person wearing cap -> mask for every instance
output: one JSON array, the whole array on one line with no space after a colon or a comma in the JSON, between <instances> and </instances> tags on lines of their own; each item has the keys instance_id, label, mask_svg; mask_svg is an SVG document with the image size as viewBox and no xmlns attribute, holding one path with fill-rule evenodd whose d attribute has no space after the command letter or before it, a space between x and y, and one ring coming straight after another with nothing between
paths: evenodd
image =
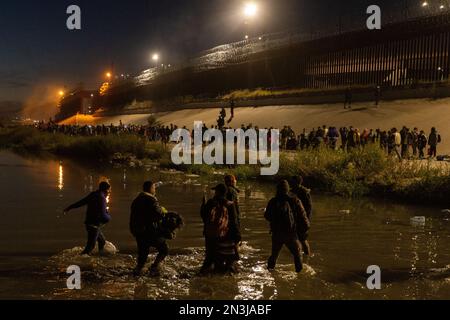
<instances>
[{"instance_id":1,"label":"person wearing cap","mask_svg":"<svg viewBox=\"0 0 450 320\"><path fill-rule=\"evenodd\" d=\"M97 242L99 251L102 254L106 241L101 229L106 224L111 220L111 217L108 210L107 200L111 187L108 182L101 182L98 190L91 193L83 199L71 205L64 210L64 216L71 210L80 208L87 205L85 224L87 232L87 243L85 248L81 254L84 255L90 255L95 248Z\"/></svg>"},{"instance_id":2,"label":"person wearing cap","mask_svg":"<svg viewBox=\"0 0 450 320\"><path fill-rule=\"evenodd\" d=\"M158 254L154 262L151 266L150 271L153 275L158 275L160 271L159 267L169 253L169 248L166 241L158 232L158 225L164 216L163 208L160 205L156 195L156 190L157 184L147 180L143 186L143 190L132 203L131 207L130 224L129 222L130 231L136 240L138 252L137 265L133 273L137 276L141 275L143 269L147 261L151 247L157 248Z\"/></svg>"},{"instance_id":3,"label":"person wearing cap","mask_svg":"<svg viewBox=\"0 0 450 320\"><path fill-rule=\"evenodd\" d=\"M301 202L306 212L308 220L311 222L312 214L312 205L311 190L310 190L303 186L303 177L299 176L293 176L289 182L290 188L290 192L298 198ZM308 232L298 232L298 236L301 243L304 252L306 256L311 255L311 251L310 246L308 240Z\"/></svg>"},{"instance_id":4,"label":"person wearing cap","mask_svg":"<svg viewBox=\"0 0 450 320\"><path fill-rule=\"evenodd\" d=\"M215 192L214 197L206 202L205 198L201 208L201 216L204 223L205 249L205 259L201 269L201 274L209 271L213 265L216 271L236 271L236 262L240 259L236 247L241 240L241 236L238 224L234 203L226 199L227 189L226 184L220 184L213 188Z\"/></svg>"},{"instance_id":5,"label":"person wearing cap","mask_svg":"<svg viewBox=\"0 0 450 320\"><path fill-rule=\"evenodd\" d=\"M281 250L284 245L289 249L294 258L295 268L297 273L302 272L303 266L301 256L301 244L298 238L298 232L305 233L309 228L310 224L305 210L300 200L295 196L289 193L290 192L288 181L284 180L277 185L277 193L275 197L269 201L265 214L265 218L270 222L272 237L272 254L268 261L268 270L275 270L277 260Z\"/></svg>"}]
</instances>

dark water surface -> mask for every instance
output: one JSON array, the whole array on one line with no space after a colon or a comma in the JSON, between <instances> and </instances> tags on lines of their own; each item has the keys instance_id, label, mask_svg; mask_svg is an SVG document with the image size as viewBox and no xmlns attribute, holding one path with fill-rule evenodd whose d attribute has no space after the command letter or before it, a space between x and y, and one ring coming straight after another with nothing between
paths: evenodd
<instances>
[{"instance_id":1,"label":"dark water surface","mask_svg":"<svg viewBox=\"0 0 450 320\"><path fill-rule=\"evenodd\" d=\"M263 209L273 193L273 186L252 182L240 185L244 245L242 249L241 274L233 276L217 276L201 277L197 274L203 259L202 227L199 212L204 188L209 186L199 178L169 173L160 173L151 168L139 170L108 169L104 170L82 167L66 161L32 160L4 152L0 156L0 298L7 299L287 299L450 299L450 220L439 209L399 205L377 200L348 200L335 197L314 195L315 207L310 241L314 254L306 263L304 273L296 275L288 250L282 252L277 271L270 274L264 267L271 248L268 226L263 217ZM163 206L183 214L187 225L170 244L171 254L164 266L162 278L135 278L130 274L135 262L135 243L128 231L129 205L140 189L142 182L148 178L165 183L158 196ZM72 211L67 217L61 217L62 209L95 189L101 177L109 178L113 187L110 204L113 220L105 230L106 237L119 248L119 254L107 257L82 257L78 255L85 242L85 234L83 224L84 210ZM372 292L366 288L366 268L371 265L378 265L382 270L382 290ZM78 264L82 270L82 290L72 291L66 289L66 267ZM410 219L415 216L426 216L425 226L412 225Z\"/></svg>"}]
</instances>

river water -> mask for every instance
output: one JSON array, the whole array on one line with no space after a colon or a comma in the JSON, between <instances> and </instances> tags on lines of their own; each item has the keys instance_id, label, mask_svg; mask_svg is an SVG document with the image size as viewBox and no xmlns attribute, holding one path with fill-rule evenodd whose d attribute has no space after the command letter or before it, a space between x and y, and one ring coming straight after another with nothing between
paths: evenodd
<instances>
[{"instance_id":1,"label":"river water","mask_svg":"<svg viewBox=\"0 0 450 320\"><path fill-rule=\"evenodd\" d=\"M152 168L135 170L113 169L102 169L77 165L68 161L29 159L5 152L0 152L0 299L450 299L450 217L441 213L441 209L400 205L378 200L352 200L314 194L315 207L310 241L314 255L305 262L305 270L299 275L295 274L292 260L287 250L282 251L277 270L271 273L266 270L266 260L270 253L270 237L267 224L263 217L263 209L273 193L273 186L254 182L240 183L243 236L241 271L238 275L198 276L203 257L202 226L199 211L204 189L212 186L220 180L207 182L195 177L167 172L160 172ZM163 275L159 278L146 277L134 278L131 273L135 263L135 243L128 230L129 206L146 178L164 182L158 196L163 206L184 216L187 225L170 244L171 253L163 267ZM105 228L105 235L119 250L118 254L105 257L82 257L78 255L85 243L84 210L73 211L66 217L61 216L62 209L92 191L103 177L110 179L112 190L110 205L113 221ZM73 291L66 288L67 268L71 265L79 265L82 271L82 289ZM382 290L367 290L367 266L378 265L381 269ZM426 225L412 224L410 219L415 216L426 216Z\"/></svg>"}]
</instances>

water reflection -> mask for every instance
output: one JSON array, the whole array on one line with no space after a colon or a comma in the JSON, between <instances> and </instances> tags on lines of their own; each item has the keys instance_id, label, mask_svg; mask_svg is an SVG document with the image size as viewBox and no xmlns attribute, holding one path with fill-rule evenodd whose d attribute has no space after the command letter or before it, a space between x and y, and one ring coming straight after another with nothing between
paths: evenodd
<instances>
[{"instance_id":1,"label":"water reflection","mask_svg":"<svg viewBox=\"0 0 450 320\"><path fill-rule=\"evenodd\" d=\"M123 176L122 180L123 186L123 190L126 190L127 188L127 171L125 168L123 171Z\"/></svg>"},{"instance_id":2,"label":"water reflection","mask_svg":"<svg viewBox=\"0 0 450 320\"><path fill-rule=\"evenodd\" d=\"M86 177L85 178L85 183L84 188L85 192L93 192L94 190L94 176L91 174L90 174Z\"/></svg>"},{"instance_id":3,"label":"water reflection","mask_svg":"<svg viewBox=\"0 0 450 320\"><path fill-rule=\"evenodd\" d=\"M314 255L305 265L305 272L298 276L293 272L292 259L287 251L283 251L276 273L266 271L266 260L270 253L270 236L267 223L263 216L263 209L274 193L274 186L252 182L239 182L244 243L240 275L200 278L198 274L203 258L202 224L199 212L204 190L208 191L223 177L219 177L214 181L206 181L197 177L152 171L82 168L69 162L32 162L15 157L16 162L23 165L0 174L0 186L4 197L0 203L3 221L0 225L0 255L9 255L0 262L0 272L7 280L2 286L0 296L34 297L27 290L19 291L21 280L30 274L49 283L31 288L41 297L72 299L106 298L183 299L187 298L210 299L355 299L450 298L450 254L448 250L449 225L431 208L398 205L377 200L349 200L328 196L314 195L315 206L311 239ZM187 225L170 244L171 254L164 266L164 275L160 280L148 277L137 280L131 274L135 261L136 244L128 231L130 203L146 179L165 182L157 193L162 205L183 215ZM84 211L80 210L63 219L55 219L55 206L62 207L95 190L104 177L110 178L113 193L109 203L114 214L112 222L105 229L106 238L118 246L120 253L113 257L94 257L83 260L73 248L81 248L85 240L83 225ZM70 264L79 264L87 272L85 286L82 292L67 292L58 280L60 270ZM383 291L370 293L365 287L367 265L376 264L382 268ZM428 222L424 229L411 226L410 219L415 216L426 216ZM21 193L11 181L22 181L28 189ZM55 205L55 198L62 195L63 199ZM340 214L341 209L348 209L349 214ZM24 256L16 261L12 256Z\"/></svg>"},{"instance_id":4,"label":"water reflection","mask_svg":"<svg viewBox=\"0 0 450 320\"><path fill-rule=\"evenodd\" d=\"M64 171L63 166L61 161L59 165L58 176L58 188L61 192L64 188Z\"/></svg>"}]
</instances>

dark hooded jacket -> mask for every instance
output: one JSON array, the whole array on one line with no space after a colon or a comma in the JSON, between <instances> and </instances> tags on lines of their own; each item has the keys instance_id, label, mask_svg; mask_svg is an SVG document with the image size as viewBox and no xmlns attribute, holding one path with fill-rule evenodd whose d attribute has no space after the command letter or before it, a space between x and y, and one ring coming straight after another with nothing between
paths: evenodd
<instances>
[{"instance_id":1,"label":"dark hooded jacket","mask_svg":"<svg viewBox=\"0 0 450 320\"><path fill-rule=\"evenodd\" d=\"M300 200L295 196L291 194L278 194L276 197L270 200L266 209L265 216L266 220L270 222L272 231L274 237L280 237L297 236L297 233L305 233L309 230L310 226L310 222L307 216L307 214ZM296 230L279 230L276 226L280 214L277 210L278 206L277 203L283 202L287 201L294 215L295 222L295 226Z\"/></svg>"},{"instance_id":2,"label":"dark hooded jacket","mask_svg":"<svg viewBox=\"0 0 450 320\"><path fill-rule=\"evenodd\" d=\"M86 225L95 226L97 227L110 221L111 217L108 211L107 200L105 194L98 190L91 193L86 197L78 202L73 204L69 206L67 210L77 209L87 205L85 223Z\"/></svg>"},{"instance_id":3,"label":"dark hooded jacket","mask_svg":"<svg viewBox=\"0 0 450 320\"><path fill-rule=\"evenodd\" d=\"M311 220L312 214L312 200L310 192L312 192L310 190L301 185L297 185L292 187L291 192L294 195L300 200L306 212L308 219Z\"/></svg>"},{"instance_id":4,"label":"dark hooded jacket","mask_svg":"<svg viewBox=\"0 0 450 320\"><path fill-rule=\"evenodd\" d=\"M152 236L157 234L158 226L164 215L161 207L156 197L146 192L141 192L133 202L131 206L131 211L129 227L130 227L130 232L135 236L145 234Z\"/></svg>"}]
</instances>

